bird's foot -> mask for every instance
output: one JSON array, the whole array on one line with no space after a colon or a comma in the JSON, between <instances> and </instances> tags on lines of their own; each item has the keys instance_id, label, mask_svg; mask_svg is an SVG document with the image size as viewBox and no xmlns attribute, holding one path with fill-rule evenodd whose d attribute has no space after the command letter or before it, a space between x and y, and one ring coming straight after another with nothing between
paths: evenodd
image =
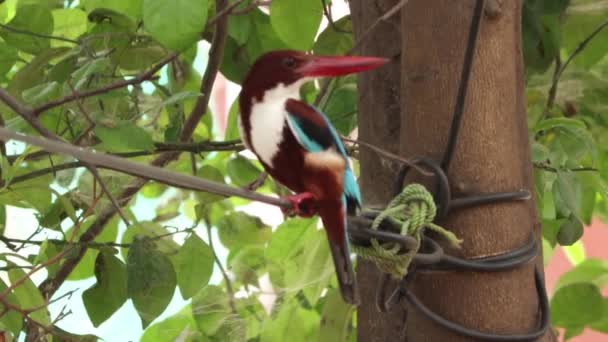
<instances>
[{"instance_id":1,"label":"bird's foot","mask_svg":"<svg viewBox=\"0 0 608 342\"><path fill-rule=\"evenodd\" d=\"M282 209L283 213L288 216L312 217L316 214L317 210L317 203L315 197L311 193L307 192L303 192L295 195L284 197L292 204L292 208L286 209Z\"/></svg>"}]
</instances>

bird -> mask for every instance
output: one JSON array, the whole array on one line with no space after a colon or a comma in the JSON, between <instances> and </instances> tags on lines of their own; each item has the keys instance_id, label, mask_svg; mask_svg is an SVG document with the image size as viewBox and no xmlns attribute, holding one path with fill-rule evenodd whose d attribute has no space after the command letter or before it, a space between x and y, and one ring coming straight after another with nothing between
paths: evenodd
<instances>
[{"instance_id":1,"label":"bird","mask_svg":"<svg viewBox=\"0 0 608 342\"><path fill-rule=\"evenodd\" d=\"M341 295L345 302L354 305L360 304L360 296L351 262L346 219L347 214L355 212L361 205L361 195L349 160L339 135L326 116L320 110L300 100L300 88L306 83L322 77L334 77L371 70L389 62L385 58L366 56L321 56L295 50L277 50L263 54L255 60L242 82L238 100L240 109L238 124L242 140L246 148L254 153L267 173L278 182L296 194L285 197L291 204L296 215L307 217L319 214L327 235Z\"/></svg>"}]
</instances>

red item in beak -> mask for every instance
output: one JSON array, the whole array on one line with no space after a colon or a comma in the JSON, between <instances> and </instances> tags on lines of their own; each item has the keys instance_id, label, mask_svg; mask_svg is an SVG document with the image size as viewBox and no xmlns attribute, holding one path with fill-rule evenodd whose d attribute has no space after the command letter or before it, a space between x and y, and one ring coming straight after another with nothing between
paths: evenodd
<instances>
[{"instance_id":1,"label":"red item in beak","mask_svg":"<svg viewBox=\"0 0 608 342\"><path fill-rule=\"evenodd\" d=\"M332 77L356 73L372 69L383 65L389 61L388 59L376 57L356 56L310 56L309 60L303 65L296 70L296 71L305 76L310 77Z\"/></svg>"}]
</instances>

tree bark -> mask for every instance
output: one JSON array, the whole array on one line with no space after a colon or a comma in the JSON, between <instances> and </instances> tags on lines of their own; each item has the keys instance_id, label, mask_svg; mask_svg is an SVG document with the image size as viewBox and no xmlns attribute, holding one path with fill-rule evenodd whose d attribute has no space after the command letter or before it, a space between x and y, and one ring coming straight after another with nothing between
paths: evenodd
<instances>
[{"instance_id":1,"label":"tree bark","mask_svg":"<svg viewBox=\"0 0 608 342\"><path fill-rule=\"evenodd\" d=\"M359 100L359 139L373 144L395 153L399 151L401 109L400 104L400 45L401 39L398 14L387 21L382 21L366 37L356 54L371 55L393 58L389 64L372 72L360 74L358 82ZM358 340L367 342L404 341L404 327L405 311L399 309L387 314L379 313L376 308L375 297L380 273L373 263L358 259L357 277L360 287L362 301L357 314ZM389 201L394 177L399 166L381 158L376 153L361 148L360 156L362 197L365 206L382 207ZM349 0L355 37L360 37L385 13L396 4L397 0Z\"/></svg>"},{"instance_id":2,"label":"tree bark","mask_svg":"<svg viewBox=\"0 0 608 342\"><path fill-rule=\"evenodd\" d=\"M360 75L359 127L360 139L408 157L424 155L439 161L446 146L475 0L411 0L402 8L400 32L389 23L383 23L371 35L360 54L388 56L401 46L401 70L395 61L377 72ZM521 41L521 0L487 0L494 6L484 15L477 45L462 125L453 160L448 173L453 196L458 197L473 193L511 191L527 189L534 193L524 92L523 65ZM507 272L483 273L455 271L417 274L410 288L429 308L446 318L476 330L502 334L529 332L536 328L539 317L534 277L534 266L542 267L542 255L536 261ZM539 237L539 226L534 199L523 202L507 202L453 211L440 224L456 233L464 242L461 250L447 250L453 254L472 259L501 254L523 246L534 230ZM379 273L373 265L360 261L357 270L363 301L358 312L358 341L466 341L470 340L446 330L428 320L413 308L409 308L407 314L397 306L390 314L377 313L374 301ZM383 205L387 202L396 170L371 152L361 150L361 184L365 206ZM351 8L355 37L359 36L381 15L399 1L351 0ZM555 340L549 332L541 341Z\"/></svg>"},{"instance_id":3,"label":"tree bark","mask_svg":"<svg viewBox=\"0 0 608 342\"><path fill-rule=\"evenodd\" d=\"M499 10L484 15L478 39L462 124L452 163L448 173L453 196L457 197L472 193L510 191L528 189L533 193L533 179L524 95L523 64L521 41L521 0L499 1ZM411 1L402 9L402 98L401 151L404 156L423 155L440 160L445 149L475 1L434 0L430 1ZM531 332L538 324L538 299L535 287L534 272L535 262L506 272L484 273L460 272L420 273L411 286L413 292L431 309L446 318L476 330L502 334ZM501 254L523 246L530 237L530 233L539 227L534 199L523 202L509 202L476 207L453 212L441 224L464 240L462 251L450 251L471 259ZM470 340L450 332L429 321L417 311L410 308L407 323L407 336L410 341L465 341ZM543 340L552 340L547 334Z\"/></svg>"}]
</instances>

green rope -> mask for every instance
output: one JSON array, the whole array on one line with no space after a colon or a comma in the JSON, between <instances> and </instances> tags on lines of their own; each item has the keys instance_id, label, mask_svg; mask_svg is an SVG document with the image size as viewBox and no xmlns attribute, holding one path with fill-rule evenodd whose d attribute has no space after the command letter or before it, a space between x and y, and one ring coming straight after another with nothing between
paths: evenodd
<instances>
[{"instance_id":1,"label":"green rope","mask_svg":"<svg viewBox=\"0 0 608 342\"><path fill-rule=\"evenodd\" d=\"M408 267L421 245L421 233L424 228L432 230L446 238L453 245L459 248L461 241L453 233L433 223L436 213L436 207L432 195L421 184L410 184L395 198L387 206L375 219L372 224L371 229L377 230L381 223L386 219L394 220L401 228L400 234L415 237L417 243L415 248L399 255L400 245L396 243L386 243L382 244L376 239L371 239L371 247L352 245L354 252L363 258L373 261L379 269L397 279L403 278L407 273Z\"/></svg>"}]
</instances>

